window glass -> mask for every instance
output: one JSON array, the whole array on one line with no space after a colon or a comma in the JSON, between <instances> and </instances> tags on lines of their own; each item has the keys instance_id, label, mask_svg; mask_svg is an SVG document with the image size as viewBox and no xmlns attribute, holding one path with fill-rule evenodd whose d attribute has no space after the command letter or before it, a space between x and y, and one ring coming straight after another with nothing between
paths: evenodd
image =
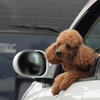
<instances>
[{"instance_id":1,"label":"window glass","mask_svg":"<svg viewBox=\"0 0 100 100\"><path fill-rule=\"evenodd\" d=\"M94 50L98 48L100 48L100 17L99 17L92 26L88 32L84 39L84 43L88 46L94 49Z\"/></svg>"}]
</instances>

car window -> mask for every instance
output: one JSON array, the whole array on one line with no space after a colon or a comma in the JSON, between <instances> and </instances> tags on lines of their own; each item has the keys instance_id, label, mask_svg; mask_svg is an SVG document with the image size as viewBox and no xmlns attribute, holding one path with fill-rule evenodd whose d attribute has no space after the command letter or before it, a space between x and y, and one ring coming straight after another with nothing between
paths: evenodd
<instances>
[{"instance_id":1,"label":"car window","mask_svg":"<svg viewBox=\"0 0 100 100\"><path fill-rule=\"evenodd\" d=\"M88 32L84 39L84 43L88 46L94 49L94 50L98 48L100 48L100 17L99 17L92 26Z\"/></svg>"}]
</instances>

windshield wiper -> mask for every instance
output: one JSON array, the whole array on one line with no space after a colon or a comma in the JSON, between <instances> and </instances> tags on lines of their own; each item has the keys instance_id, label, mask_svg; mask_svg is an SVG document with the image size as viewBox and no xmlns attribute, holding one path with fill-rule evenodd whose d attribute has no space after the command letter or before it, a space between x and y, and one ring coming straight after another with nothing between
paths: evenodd
<instances>
[{"instance_id":1,"label":"windshield wiper","mask_svg":"<svg viewBox=\"0 0 100 100\"><path fill-rule=\"evenodd\" d=\"M25 28L28 29L43 29L41 30L45 29L43 30L49 30L55 32L60 32L64 29L57 27L53 27L41 25L34 26L30 25L10 25L10 27Z\"/></svg>"}]
</instances>

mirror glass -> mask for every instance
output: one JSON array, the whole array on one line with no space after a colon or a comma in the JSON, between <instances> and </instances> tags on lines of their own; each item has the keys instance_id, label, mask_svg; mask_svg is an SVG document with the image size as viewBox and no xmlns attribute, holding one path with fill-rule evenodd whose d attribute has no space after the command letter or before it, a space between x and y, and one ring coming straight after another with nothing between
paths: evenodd
<instances>
[{"instance_id":1,"label":"mirror glass","mask_svg":"<svg viewBox=\"0 0 100 100\"><path fill-rule=\"evenodd\" d=\"M36 75L40 76L40 75L44 74L44 73L46 69L46 60L43 53L34 51L25 51L27 52L23 52L20 56L18 61L18 65L20 70L23 74L32 75Z\"/></svg>"}]
</instances>

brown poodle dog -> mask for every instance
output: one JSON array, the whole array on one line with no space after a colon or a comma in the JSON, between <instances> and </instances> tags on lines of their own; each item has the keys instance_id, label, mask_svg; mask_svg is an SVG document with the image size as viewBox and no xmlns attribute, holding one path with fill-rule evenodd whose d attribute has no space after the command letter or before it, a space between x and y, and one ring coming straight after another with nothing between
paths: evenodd
<instances>
[{"instance_id":1,"label":"brown poodle dog","mask_svg":"<svg viewBox=\"0 0 100 100\"><path fill-rule=\"evenodd\" d=\"M57 95L61 90L65 90L73 83L78 79L80 78L84 78L89 77L89 71L91 66L98 55L98 54L94 52L91 48L88 47L83 44L82 38L79 33L75 30L66 30L62 32L61 32L57 39L57 41L47 48L46 51L45 55L48 61L49 62L53 64L61 64L64 70L68 72L65 72L61 74L56 77L54 83L52 87L52 93L53 95Z\"/></svg>"}]
</instances>

